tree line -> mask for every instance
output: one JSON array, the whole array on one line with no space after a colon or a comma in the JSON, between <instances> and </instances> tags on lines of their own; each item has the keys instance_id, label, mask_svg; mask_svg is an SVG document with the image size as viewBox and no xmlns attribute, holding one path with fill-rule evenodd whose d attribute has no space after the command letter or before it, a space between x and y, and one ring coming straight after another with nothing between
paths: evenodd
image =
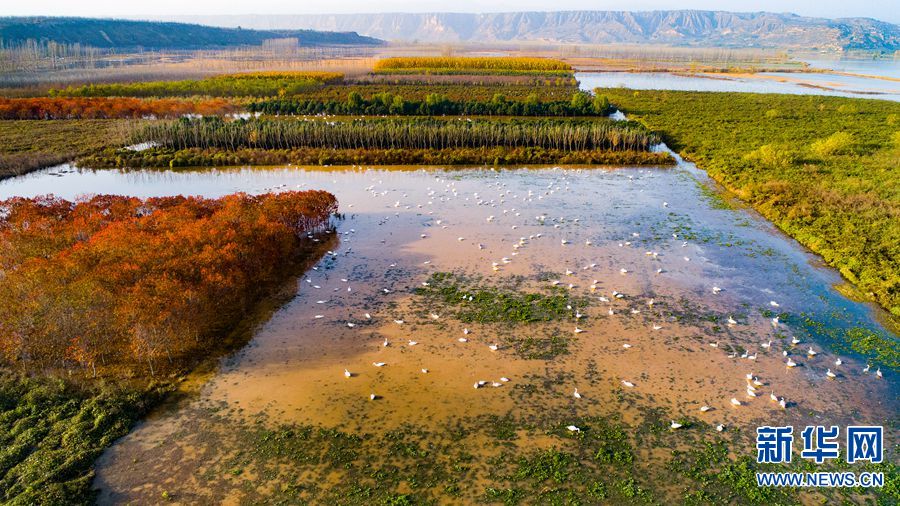
<instances>
[{"instance_id":1,"label":"tree line","mask_svg":"<svg viewBox=\"0 0 900 506\"><path fill-rule=\"evenodd\" d=\"M640 127L603 120L568 120L546 119L537 120L437 119L424 118L406 119L359 119L344 121L328 121L316 119L257 119L229 121L218 118L184 119L154 122L145 125L132 135L132 142L154 142L164 147L176 149L198 148L235 150L243 148L286 149L305 147L339 149L444 149L494 147L534 147L567 151L586 150L612 150L647 151L657 140L655 135Z\"/></svg>"},{"instance_id":2,"label":"tree line","mask_svg":"<svg viewBox=\"0 0 900 506\"><path fill-rule=\"evenodd\" d=\"M290 115L311 115L320 114L343 115L422 115L519 116L583 116L608 115L611 111L608 99L600 94L595 96L583 91L575 91L568 101L560 100L543 101L534 92L521 100L508 100L505 95L497 93L489 101L479 100L454 100L443 94L431 93L420 99L405 99L401 95L388 92L380 92L367 99L355 91L350 91L345 101L329 100L280 98L253 102L248 105L249 111L267 114Z\"/></svg>"},{"instance_id":3,"label":"tree line","mask_svg":"<svg viewBox=\"0 0 900 506\"><path fill-rule=\"evenodd\" d=\"M553 59L536 57L393 57L380 60L375 63L374 72L383 74L400 73L465 74L494 74L505 75L528 74L567 75L572 74L572 66L562 61Z\"/></svg>"}]
</instances>

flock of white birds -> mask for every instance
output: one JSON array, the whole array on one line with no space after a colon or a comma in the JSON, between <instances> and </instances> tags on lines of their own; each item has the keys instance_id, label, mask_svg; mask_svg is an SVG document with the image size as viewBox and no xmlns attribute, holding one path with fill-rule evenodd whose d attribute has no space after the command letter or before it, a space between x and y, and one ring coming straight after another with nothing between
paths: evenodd
<instances>
[{"instance_id":1,"label":"flock of white birds","mask_svg":"<svg viewBox=\"0 0 900 506\"><path fill-rule=\"evenodd\" d=\"M569 181L563 175L539 190L529 190L521 194L513 193L502 180L486 181L482 191L466 194L457 190L455 181L436 177L437 188L427 187L424 202L413 203L408 194L399 190L381 188L382 180L364 189L373 198L395 200L386 206L395 210L384 217L380 223L387 224L402 211L412 211L429 217L425 225L426 231L418 235L421 240L428 240L435 235L428 230L438 227L442 230L464 229L464 224L455 225L448 219L435 217L434 205L462 199L466 206L485 207L484 222L497 227L503 221L511 230L538 229L547 231L522 235L513 243L508 254L490 263L490 272L501 272L534 242L550 240L551 228L560 234L559 248L567 248L579 243L591 248L597 238L578 238L570 229L576 229L581 218L551 217L546 212L532 217L524 216L518 205L527 206L557 193L564 194L571 189ZM810 361L819 353L811 345L804 353L795 351L802 342L798 337L792 337L789 344L769 339L759 344L759 351L751 351L743 346L733 346L729 343L715 342L708 343L711 348L745 349L742 354L732 350L728 355L730 359L751 361L771 360L773 355L767 353L760 357L760 351L770 352L782 345L781 356L787 369L800 366L800 356L805 355ZM733 408L739 408L761 396L761 390L769 390L768 399L785 410L791 405L784 397L776 395L771 386L751 372L746 374L746 390L723 402ZM608 305L605 311L610 317L619 314L634 316L641 313L640 309L619 310L614 303L620 299L640 300L615 290L603 291L601 279L592 279L587 291L595 303ZM565 269L564 278L551 280L549 285L572 290L579 288L577 281L578 270L587 274L598 266L598 262L589 262L584 265ZM660 262L663 256L659 251L649 250L644 254L648 274L661 275L666 273ZM501 387L512 380L506 376L501 376L494 380L479 380L472 385L475 389ZM589 315L571 306L574 334L590 332L578 324ZM841 371L842 360L838 357L824 373L828 380L838 380L845 373ZM616 243L620 248L636 248L640 232L634 232ZM484 242L471 242L464 236L457 236L459 248L473 247L481 251L488 247ZM472 331L465 326L456 340L460 345L468 344ZM689 242L672 233L673 247L688 248ZM620 378L621 385L629 389L639 389L638 385L627 378ZM773 331L781 331L784 327L777 316L770 320ZM304 281L314 290L324 290L323 286L314 283L311 276ZM648 332L662 330L665 322L657 322L648 327ZM697 407L701 414L716 411L713 407L705 404ZM621 267L617 272L622 276L633 275L633 268ZM584 395L574 385L571 396L575 399L583 399ZM497 352L502 349L498 343L487 345L487 352ZM359 375L345 367L343 374L349 380ZM732 328L743 324L729 316L727 326ZM720 295L725 289L711 285L710 294ZM396 325L405 325L404 319L389 316ZM345 278L340 281L346 285L346 292L352 292L349 280ZM779 302L772 300L766 304L772 308L782 307ZM373 362L372 366L379 368L388 366L387 362ZM673 420L670 429L682 428L683 424ZM644 302L651 309L656 301L648 297ZM419 343L411 338L405 345L413 348ZM386 337L378 346L387 347L392 345ZM374 316L367 312L360 316L366 320L373 320ZM382 398L373 391L368 397L373 401ZM429 317L435 321L442 317L433 311ZM349 321L344 324L350 328L357 327L357 322ZM392 294L392 289L382 288L381 295ZM717 423L717 431L725 431L725 424ZM626 342L621 345L625 351L634 346ZM346 238L356 231L352 229L341 234ZM573 424L567 429L576 432L582 430ZM878 368L873 375L880 379L883 375ZM660 206L671 208L671 203L661 201ZM690 256L682 256L683 262L691 262ZM325 318L324 314L315 314L314 319ZM422 368L420 373L428 374L430 369ZM319 304L328 304L328 300L318 300ZM336 253L328 251L328 256L337 257ZM352 248L347 247L344 254L350 254ZM870 373L868 364L862 372ZM347 204L347 209L353 209L353 204Z\"/></svg>"}]
</instances>

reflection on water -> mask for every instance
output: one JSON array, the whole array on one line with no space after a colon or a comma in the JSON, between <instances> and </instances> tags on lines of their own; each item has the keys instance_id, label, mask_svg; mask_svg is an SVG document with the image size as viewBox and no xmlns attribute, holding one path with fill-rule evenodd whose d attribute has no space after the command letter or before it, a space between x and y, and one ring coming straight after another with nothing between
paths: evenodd
<instances>
[{"instance_id":1,"label":"reflection on water","mask_svg":"<svg viewBox=\"0 0 900 506\"><path fill-rule=\"evenodd\" d=\"M211 470L228 455L244 451L207 431L260 419L265 425L292 422L338 428L356 434L381 434L409 425L430 431L475 416L616 416L637 421L645 408L662 409L670 418L699 417L698 406L713 407L702 421L726 425L745 438L759 422L801 425L808 421L879 423L897 414L897 382L890 372L883 381L864 373L865 359L829 348L836 331L856 326L883 332L870 306L845 299L831 287L841 279L756 215L709 191L703 173L680 160L677 168L388 170L383 168L238 168L189 171L104 171L51 169L0 183L0 198L51 193L70 198L94 192L142 196L190 194L217 196L237 191L259 192L314 188L335 192L346 217L339 222L340 246L298 281L298 295L259 328L249 345L226 360L198 397L175 411L154 416L105 454L97 470L102 502L157 502L164 491L203 502L234 500L232 482ZM528 291L550 290L553 280L583 302L567 320L524 326L458 321L446 305L429 303L413 292L435 272L452 272L501 285L517 278ZM563 336L567 352L549 360L528 359L515 352L514 344L525 337ZM486 466L496 449L478 438L470 451L474 466ZM305 480L342 480L340 473L313 467ZM757 400L745 394L748 372L764 382ZM787 411L768 399L770 391L788 400ZM803 366L786 369L783 351ZM521 444L554 444L544 436ZM499 387L472 388L480 379ZM828 368L838 372L838 380L826 379ZM741 399L741 408L731 407L731 398ZM583 397L573 401L575 387Z\"/></svg>"}]
</instances>

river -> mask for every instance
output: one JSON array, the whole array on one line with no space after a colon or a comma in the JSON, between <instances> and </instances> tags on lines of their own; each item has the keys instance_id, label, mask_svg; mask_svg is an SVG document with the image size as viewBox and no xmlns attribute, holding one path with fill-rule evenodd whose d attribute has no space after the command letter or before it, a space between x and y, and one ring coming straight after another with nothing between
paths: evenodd
<instances>
[{"instance_id":1,"label":"river","mask_svg":"<svg viewBox=\"0 0 900 506\"><path fill-rule=\"evenodd\" d=\"M620 71L581 73L575 75L584 89L592 89L596 87L625 87L635 89L663 89L689 91L776 93L811 95L827 95L900 101L900 61L892 59L843 59L839 60L805 59L811 68L821 72L766 72L751 74L705 73L627 72Z\"/></svg>"}]
</instances>

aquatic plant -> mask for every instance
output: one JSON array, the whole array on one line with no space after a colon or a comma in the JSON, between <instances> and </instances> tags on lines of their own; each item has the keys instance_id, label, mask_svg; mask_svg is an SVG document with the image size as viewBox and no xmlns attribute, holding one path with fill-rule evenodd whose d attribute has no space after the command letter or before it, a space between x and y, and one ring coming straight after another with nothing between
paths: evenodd
<instances>
[{"instance_id":1,"label":"aquatic plant","mask_svg":"<svg viewBox=\"0 0 900 506\"><path fill-rule=\"evenodd\" d=\"M88 504L94 501L92 464L110 444L127 433L132 425L166 392L165 388L150 387L141 391L112 385L79 386L51 377L26 378L0 369L0 477L0 502L7 504Z\"/></svg>"},{"instance_id":2,"label":"aquatic plant","mask_svg":"<svg viewBox=\"0 0 900 506\"><path fill-rule=\"evenodd\" d=\"M262 166L287 164L302 165L420 165L437 167L452 165L497 166L567 164L590 165L659 166L674 165L674 159L664 152L584 150L572 151L527 147L514 148L504 147L433 149L353 149L305 148L275 150L271 149L188 149L152 148L140 151L108 148L80 158L77 162L79 166L94 168L185 167L216 167L250 165Z\"/></svg>"},{"instance_id":3,"label":"aquatic plant","mask_svg":"<svg viewBox=\"0 0 900 506\"><path fill-rule=\"evenodd\" d=\"M648 151L656 139L654 135L634 125L623 125L610 121L532 120L507 120L371 119L336 121L284 119L259 119L228 121L217 118L204 118L148 123L134 133L132 140L136 142L155 142L170 148L219 148L233 150L242 148L287 149L303 147L343 149L445 149L491 147L532 147L563 150L595 150Z\"/></svg>"},{"instance_id":4,"label":"aquatic plant","mask_svg":"<svg viewBox=\"0 0 900 506\"><path fill-rule=\"evenodd\" d=\"M418 295L435 299L448 307L454 308L454 317L464 322L495 323L528 323L552 321L572 318L574 313L573 307L584 307L585 301L571 297L561 289L548 294L530 292L520 289L506 289L475 284L451 273L439 272L432 275L427 286L415 289Z\"/></svg>"}]
</instances>

